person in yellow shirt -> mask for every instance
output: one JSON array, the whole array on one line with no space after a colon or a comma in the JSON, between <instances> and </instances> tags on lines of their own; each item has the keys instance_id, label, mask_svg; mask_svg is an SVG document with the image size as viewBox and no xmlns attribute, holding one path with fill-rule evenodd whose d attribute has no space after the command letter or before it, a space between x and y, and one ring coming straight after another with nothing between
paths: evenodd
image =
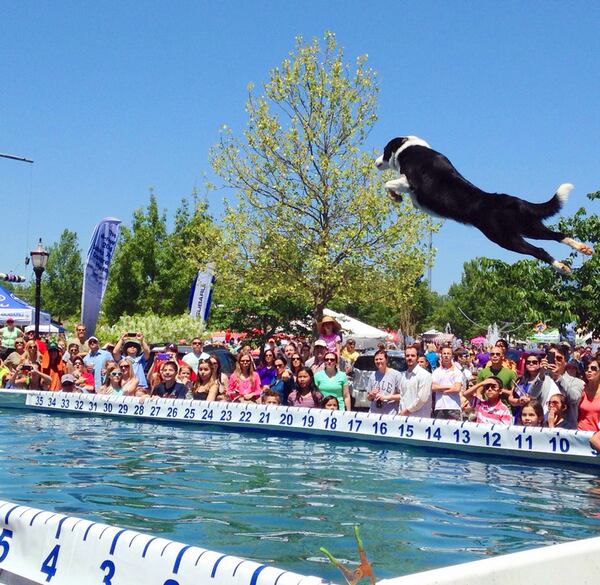
<instances>
[{"instance_id":1,"label":"person in yellow shirt","mask_svg":"<svg viewBox=\"0 0 600 585\"><path fill-rule=\"evenodd\" d=\"M351 338L348 338L341 352L341 357L352 365L353 365L356 360L360 355L355 346L356 346L355 340Z\"/></svg>"}]
</instances>

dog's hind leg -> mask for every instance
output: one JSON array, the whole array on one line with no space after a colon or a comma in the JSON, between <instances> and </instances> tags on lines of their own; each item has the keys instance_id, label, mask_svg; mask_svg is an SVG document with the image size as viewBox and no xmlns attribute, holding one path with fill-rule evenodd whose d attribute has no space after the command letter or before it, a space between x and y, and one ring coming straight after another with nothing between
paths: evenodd
<instances>
[{"instance_id":1,"label":"dog's hind leg","mask_svg":"<svg viewBox=\"0 0 600 585\"><path fill-rule=\"evenodd\" d=\"M594 251L593 248L574 239L561 232L557 232L550 229L540 222L535 222L527 226L527 229L524 233L525 237L529 237L533 239L544 240L551 240L560 242L567 245L585 255L592 255Z\"/></svg>"},{"instance_id":2,"label":"dog's hind leg","mask_svg":"<svg viewBox=\"0 0 600 585\"><path fill-rule=\"evenodd\" d=\"M561 242L573 248L581 253L585 255L591 256L594 252L593 248L587 245L577 241L569 237L566 237L561 240Z\"/></svg>"},{"instance_id":3,"label":"dog's hind leg","mask_svg":"<svg viewBox=\"0 0 600 585\"><path fill-rule=\"evenodd\" d=\"M548 252L541 248L533 245L526 241L520 236L513 234L501 234L503 235L484 233L487 237L505 249L519 253L532 256L552 266L557 271L562 274L567 275L571 274L571 268L567 265L553 258Z\"/></svg>"}]
</instances>

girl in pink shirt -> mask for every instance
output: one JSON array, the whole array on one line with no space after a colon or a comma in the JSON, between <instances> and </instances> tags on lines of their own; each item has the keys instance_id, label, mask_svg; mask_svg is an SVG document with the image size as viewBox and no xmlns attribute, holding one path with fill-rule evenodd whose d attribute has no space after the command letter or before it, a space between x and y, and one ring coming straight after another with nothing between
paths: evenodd
<instances>
[{"instance_id":1,"label":"girl in pink shirt","mask_svg":"<svg viewBox=\"0 0 600 585\"><path fill-rule=\"evenodd\" d=\"M262 389L259 375L254 370L254 364L250 353L241 353L237 358L237 364L236 369L229 379L227 394L231 402L255 402L260 398Z\"/></svg>"},{"instance_id":2,"label":"girl in pink shirt","mask_svg":"<svg viewBox=\"0 0 600 585\"><path fill-rule=\"evenodd\" d=\"M476 414L476 422L480 423L510 425L512 422L512 416L510 410L500 399L503 386L502 380L494 376L492 376L464 391L463 394L466 398L471 398L471 405Z\"/></svg>"}]
</instances>

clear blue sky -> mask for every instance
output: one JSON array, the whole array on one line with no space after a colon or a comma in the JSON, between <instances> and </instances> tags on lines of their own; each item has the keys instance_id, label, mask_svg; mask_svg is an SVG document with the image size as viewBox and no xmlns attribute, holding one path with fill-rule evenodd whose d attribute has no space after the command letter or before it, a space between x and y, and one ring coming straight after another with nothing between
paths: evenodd
<instances>
[{"instance_id":1,"label":"clear blue sky","mask_svg":"<svg viewBox=\"0 0 600 585\"><path fill-rule=\"evenodd\" d=\"M47 244L56 241L65 227L77 232L84 252L96 221L109 214L129 222L134 209L147 203L149 187L154 187L160 206L172 209L209 173L208 150L218 139L218 128L224 122L239 130L246 122L244 107L250 80L259 85L290 51L298 33L309 39L332 29L350 60L365 52L380 81L379 117L365 149L380 149L394 135L417 134L448 156L467 178L486 190L510 193L536 201L547 200L561 182L570 181L577 186L563 212L568 214L589 203L584 194L600 188L600 3L596 1L411 2L307 1L215 2L193 1L37 1L2 2L0 90L0 151L34 158L34 165L0 159L0 196L3 220L0 271L26 272L23 260L40 235ZM448 222L433 240L439 251L433 274L433 289L443 292L461 276L463 262L478 255L514 262L522 257L499 249L473 229ZM569 249L557 244L544 244L558 258L566 257ZM209 200L214 214L220 215L222 191Z\"/></svg>"}]
</instances>

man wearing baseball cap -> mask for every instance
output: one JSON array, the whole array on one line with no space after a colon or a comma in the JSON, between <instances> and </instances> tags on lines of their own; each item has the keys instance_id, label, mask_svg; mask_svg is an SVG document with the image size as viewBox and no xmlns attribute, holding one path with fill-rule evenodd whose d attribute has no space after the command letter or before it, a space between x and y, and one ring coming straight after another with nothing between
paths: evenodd
<instances>
[{"instance_id":1,"label":"man wearing baseball cap","mask_svg":"<svg viewBox=\"0 0 600 585\"><path fill-rule=\"evenodd\" d=\"M324 357L327 352L327 344L323 339L318 339L314 342L313 349L313 357L309 358L305 363L306 367L310 367L314 373L324 368Z\"/></svg>"},{"instance_id":2,"label":"man wearing baseball cap","mask_svg":"<svg viewBox=\"0 0 600 585\"><path fill-rule=\"evenodd\" d=\"M61 386L60 391L65 392L75 392L80 391L75 388L75 377L71 374L64 374L61 378Z\"/></svg>"},{"instance_id":3,"label":"man wearing baseball cap","mask_svg":"<svg viewBox=\"0 0 600 585\"><path fill-rule=\"evenodd\" d=\"M15 349L15 340L23 335L22 331L14 325L15 322L13 317L9 316L6 320L5 327L0 329L0 344L6 349Z\"/></svg>"},{"instance_id":4,"label":"man wearing baseball cap","mask_svg":"<svg viewBox=\"0 0 600 585\"><path fill-rule=\"evenodd\" d=\"M84 363L93 365L94 369L94 385L97 390L102 384L102 375L107 363L113 359L111 353L106 350L100 349L98 337L92 336L88 338L87 343L89 348L89 352L84 358Z\"/></svg>"}]
</instances>

